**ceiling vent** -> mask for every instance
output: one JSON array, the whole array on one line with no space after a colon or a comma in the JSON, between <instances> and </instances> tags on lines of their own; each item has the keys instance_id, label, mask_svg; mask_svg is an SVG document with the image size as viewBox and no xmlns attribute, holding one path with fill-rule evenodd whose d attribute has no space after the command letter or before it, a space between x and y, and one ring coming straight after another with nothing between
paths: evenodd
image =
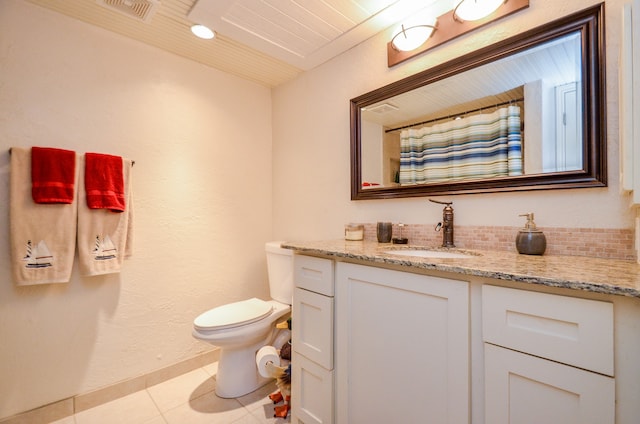
<instances>
[{"instance_id":1,"label":"ceiling vent","mask_svg":"<svg viewBox=\"0 0 640 424\"><path fill-rule=\"evenodd\" d=\"M132 18L146 22L149 22L160 5L160 0L96 0L97 3Z\"/></svg>"},{"instance_id":2,"label":"ceiling vent","mask_svg":"<svg viewBox=\"0 0 640 424\"><path fill-rule=\"evenodd\" d=\"M375 105L370 107L366 107L365 109L366 111L381 114L386 113L400 109L398 107L392 104L388 103L381 103L383 104Z\"/></svg>"}]
</instances>

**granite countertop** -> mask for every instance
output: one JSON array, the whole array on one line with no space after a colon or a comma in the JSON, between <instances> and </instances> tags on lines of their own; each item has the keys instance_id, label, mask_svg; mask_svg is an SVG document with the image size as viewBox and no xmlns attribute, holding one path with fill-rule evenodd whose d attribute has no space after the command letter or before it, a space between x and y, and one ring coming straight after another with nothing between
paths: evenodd
<instances>
[{"instance_id":1,"label":"granite countertop","mask_svg":"<svg viewBox=\"0 0 640 424\"><path fill-rule=\"evenodd\" d=\"M325 241L283 242L281 246L303 254L327 256L347 261L352 260L370 262L374 264L404 266L411 268L442 271L474 276L484 277L601 293L640 298L640 265L635 262L629 261L588 257L551 255L534 256L502 251L492 251L434 248L428 249L468 253L468 258L421 258L385 253L384 250L414 248L418 246L406 246L363 241L329 240Z\"/></svg>"}]
</instances>

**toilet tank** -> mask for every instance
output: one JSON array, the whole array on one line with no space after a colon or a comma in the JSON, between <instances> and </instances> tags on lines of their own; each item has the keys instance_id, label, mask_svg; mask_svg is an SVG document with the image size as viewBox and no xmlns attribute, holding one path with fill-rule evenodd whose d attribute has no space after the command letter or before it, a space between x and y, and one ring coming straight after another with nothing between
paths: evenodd
<instances>
[{"instance_id":1,"label":"toilet tank","mask_svg":"<svg viewBox=\"0 0 640 424\"><path fill-rule=\"evenodd\" d=\"M271 298L281 303L290 305L292 303L293 287L293 251L289 249L280 248L281 242L277 242L267 242L265 248L266 252L270 293Z\"/></svg>"}]
</instances>

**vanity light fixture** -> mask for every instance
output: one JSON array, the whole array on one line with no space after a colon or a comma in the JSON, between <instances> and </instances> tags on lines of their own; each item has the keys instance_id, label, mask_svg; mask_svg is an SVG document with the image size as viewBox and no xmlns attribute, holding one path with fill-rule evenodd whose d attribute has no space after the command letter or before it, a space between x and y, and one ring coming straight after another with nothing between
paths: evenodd
<instances>
[{"instance_id":1,"label":"vanity light fixture","mask_svg":"<svg viewBox=\"0 0 640 424\"><path fill-rule=\"evenodd\" d=\"M416 49L428 40L436 29L436 27L431 25L417 25L406 27L403 23L400 29L394 36L391 41L394 48L401 51L410 51Z\"/></svg>"},{"instance_id":2,"label":"vanity light fixture","mask_svg":"<svg viewBox=\"0 0 640 424\"><path fill-rule=\"evenodd\" d=\"M412 23L405 22L401 29L387 45L388 66L391 67L425 52L426 51L477 29L505 17L529 7L529 0L455 0L450 4L458 4L454 8L432 20L438 31L432 31L429 36L410 50L403 50L399 45L399 39L404 36L408 38L414 36L409 32L416 26L420 26L424 20ZM478 12L471 14L475 10L483 10L482 15ZM412 19L425 18L416 16Z\"/></svg>"},{"instance_id":3,"label":"vanity light fixture","mask_svg":"<svg viewBox=\"0 0 640 424\"><path fill-rule=\"evenodd\" d=\"M468 21L474 21L482 19L488 16L494 12L508 0L461 0L454 9L453 16L454 20L461 22Z\"/></svg>"},{"instance_id":4,"label":"vanity light fixture","mask_svg":"<svg viewBox=\"0 0 640 424\"><path fill-rule=\"evenodd\" d=\"M211 29L203 25L197 24L195 24L191 26L191 30L193 34L202 39L210 39L214 38L215 34Z\"/></svg>"}]
</instances>

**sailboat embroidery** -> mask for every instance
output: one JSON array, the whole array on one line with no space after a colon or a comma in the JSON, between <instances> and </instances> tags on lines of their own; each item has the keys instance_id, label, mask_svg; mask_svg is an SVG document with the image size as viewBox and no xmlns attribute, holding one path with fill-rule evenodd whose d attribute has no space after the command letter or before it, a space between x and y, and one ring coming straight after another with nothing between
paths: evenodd
<instances>
[{"instance_id":1,"label":"sailboat embroidery","mask_svg":"<svg viewBox=\"0 0 640 424\"><path fill-rule=\"evenodd\" d=\"M95 256L95 260L105 260L117 258L116 257L117 250L111 238L107 235L101 240L99 236L96 236L94 248L92 252Z\"/></svg>"},{"instance_id":2,"label":"sailboat embroidery","mask_svg":"<svg viewBox=\"0 0 640 424\"><path fill-rule=\"evenodd\" d=\"M26 268L43 268L52 266L54 258L48 247L43 239L34 247L32 244L31 240L28 240L26 249L26 253L22 260L26 262Z\"/></svg>"}]
</instances>

